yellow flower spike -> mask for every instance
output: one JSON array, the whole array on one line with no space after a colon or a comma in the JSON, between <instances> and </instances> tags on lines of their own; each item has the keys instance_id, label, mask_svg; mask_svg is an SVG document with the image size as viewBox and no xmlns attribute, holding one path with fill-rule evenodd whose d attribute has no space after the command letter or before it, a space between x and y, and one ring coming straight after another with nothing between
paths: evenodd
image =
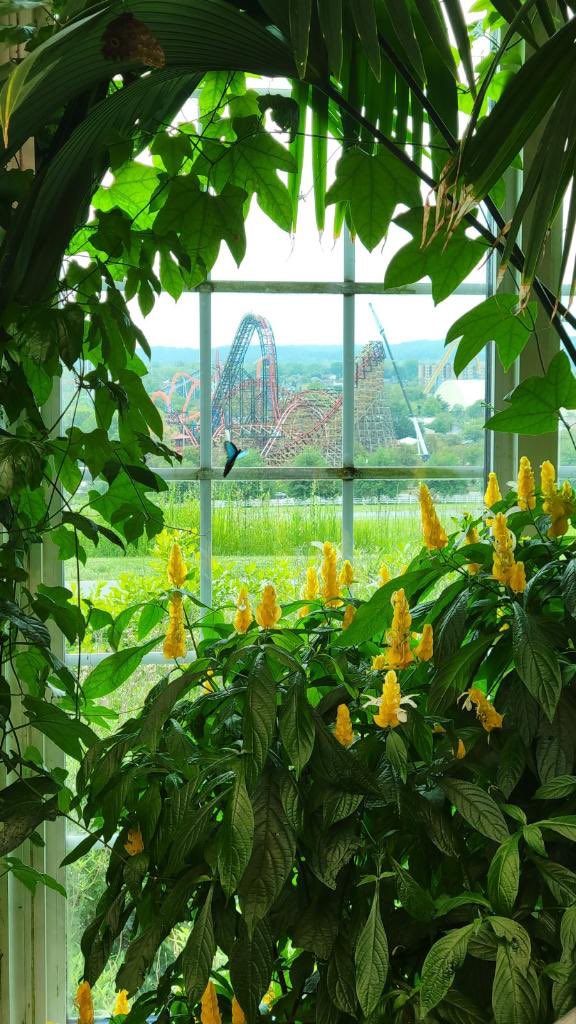
<instances>
[{"instance_id":1,"label":"yellow flower spike","mask_svg":"<svg viewBox=\"0 0 576 1024\"><path fill-rule=\"evenodd\" d=\"M337 564L337 553L335 547L329 542L325 542L323 546L323 559L321 567L322 587L322 596L325 602L332 606L338 606L341 602L337 600L340 596L340 584L338 579Z\"/></svg>"},{"instance_id":2,"label":"yellow flower spike","mask_svg":"<svg viewBox=\"0 0 576 1024\"><path fill-rule=\"evenodd\" d=\"M525 511L534 509L536 504L535 487L535 477L529 460L526 456L522 456L520 460L517 484L518 502L519 508Z\"/></svg>"},{"instance_id":3,"label":"yellow flower spike","mask_svg":"<svg viewBox=\"0 0 576 1024\"><path fill-rule=\"evenodd\" d=\"M244 1012L241 1007L235 995L234 995L232 999L231 1014L232 1024L246 1024L246 1018Z\"/></svg>"},{"instance_id":4,"label":"yellow flower spike","mask_svg":"<svg viewBox=\"0 0 576 1024\"><path fill-rule=\"evenodd\" d=\"M426 484L421 483L419 489L419 496L424 544L430 550L436 550L444 548L448 543L448 539L438 517L431 494Z\"/></svg>"},{"instance_id":5,"label":"yellow flower spike","mask_svg":"<svg viewBox=\"0 0 576 1024\"><path fill-rule=\"evenodd\" d=\"M349 560L345 560L340 573L339 581L342 586L350 587L355 582L354 577L354 572L353 567Z\"/></svg>"},{"instance_id":6,"label":"yellow flower spike","mask_svg":"<svg viewBox=\"0 0 576 1024\"><path fill-rule=\"evenodd\" d=\"M506 516L502 513L498 513L493 520L492 525L494 547L493 554L493 577L501 583L508 584L511 573L515 564L514 557L513 536L508 528Z\"/></svg>"},{"instance_id":7,"label":"yellow flower spike","mask_svg":"<svg viewBox=\"0 0 576 1024\"><path fill-rule=\"evenodd\" d=\"M435 734L439 734L441 735L446 734L446 729L439 723L435 723L432 732Z\"/></svg>"},{"instance_id":8,"label":"yellow flower spike","mask_svg":"<svg viewBox=\"0 0 576 1024\"><path fill-rule=\"evenodd\" d=\"M124 845L124 849L129 856L134 856L144 851L144 846L143 839L140 829L128 828L127 839Z\"/></svg>"},{"instance_id":9,"label":"yellow flower spike","mask_svg":"<svg viewBox=\"0 0 576 1024\"><path fill-rule=\"evenodd\" d=\"M383 563L380 567L379 572L379 578L380 582L379 585L383 586L390 581L391 577L390 573L387 566Z\"/></svg>"},{"instance_id":10,"label":"yellow flower spike","mask_svg":"<svg viewBox=\"0 0 576 1024\"><path fill-rule=\"evenodd\" d=\"M301 598L304 600L317 600L320 590L320 584L317 571L315 567L309 566L306 571L306 579L301 591ZM299 611L299 617L303 617L309 613L309 606L302 606Z\"/></svg>"},{"instance_id":11,"label":"yellow flower spike","mask_svg":"<svg viewBox=\"0 0 576 1024\"><path fill-rule=\"evenodd\" d=\"M420 661L428 661L432 659L433 655L433 628L431 624L425 624L422 633L421 638L413 653Z\"/></svg>"},{"instance_id":12,"label":"yellow flower spike","mask_svg":"<svg viewBox=\"0 0 576 1024\"><path fill-rule=\"evenodd\" d=\"M201 1024L221 1024L221 1017L219 1009L217 995L215 987L212 981L209 981L203 994L201 1000Z\"/></svg>"},{"instance_id":13,"label":"yellow flower spike","mask_svg":"<svg viewBox=\"0 0 576 1024\"><path fill-rule=\"evenodd\" d=\"M180 547L177 543L173 543L168 560L167 571L168 579L171 584L176 587L181 587L185 582L187 574L187 567Z\"/></svg>"},{"instance_id":14,"label":"yellow flower spike","mask_svg":"<svg viewBox=\"0 0 576 1024\"><path fill-rule=\"evenodd\" d=\"M508 583L511 589L516 593L523 593L526 588L526 576L524 562L515 562L510 572Z\"/></svg>"},{"instance_id":15,"label":"yellow flower spike","mask_svg":"<svg viewBox=\"0 0 576 1024\"><path fill-rule=\"evenodd\" d=\"M386 635L386 639L389 646L386 655L388 668L399 669L407 667L414 659L410 648L411 623L412 619L403 587L392 594L391 601L394 610L392 624Z\"/></svg>"},{"instance_id":16,"label":"yellow flower spike","mask_svg":"<svg viewBox=\"0 0 576 1024\"><path fill-rule=\"evenodd\" d=\"M412 699L412 695L403 697L400 688L395 671L391 670L386 673L382 688L382 695L378 698L369 698L364 707L377 706L379 710L373 717L374 723L382 728L395 728L400 724L407 721L407 712L402 705L408 705L415 708L417 706Z\"/></svg>"},{"instance_id":17,"label":"yellow flower spike","mask_svg":"<svg viewBox=\"0 0 576 1024\"><path fill-rule=\"evenodd\" d=\"M82 981L78 986L75 999L75 1005L78 1011L78 1015L77 1024L94 1024L94 1011L91 987L88 981Z\"/></svg>"},{"instance_id":18,"label":"yellow flower spike","mask_svg":"<svg viewBox=\"0 0 576 1024\"><path fill-rule=\"evenodd\" d=\"M126 989L122 989L117 993L113 1011L113 1016L126 1015L130 1012L129 1002L127 997L128 993Z\"/></svg>"},{"instance_id":19,"label":"yellow flower spike","mask_svg":"<svg viewBox=\"0 0 576 1024\"><path fill-rule=\"evenodd\" d=\"M457 749L453 752L455 759L463 759L466 755L466 749L463 741L460 737L458 740Z\"/></svg>"},{"instance_id":20,"label":"yellow flower spike","mask_svg":"<svg viewBox=\"0 0 576 1024\"><path fill-rule=\"evenodd\" d=\"M554 489L553 493L549 495L544 503L544 511L551 516L551 523L548 532L548 536L552 538L562 536L567 532L569 525L569 518L574 515L575 509L575 498L573 490L568 481L564 481L561 490Z\"/></svg>"},{"instance_id":21,"label":"yellow flower spike","mask_svg":"<svg viewBox=\"0 0 576 1024\"><path fill-rule=\"evenodd\" d=\"M375 671L379 671L387 669L388 663L386 654L380 654L372 657L372 669Z\"/></svg>"},{"instance_id":22,"label":"yellow flower spike","mask_svg":"<svg viewBox=\"0 0 576 1024\"><path fill-rule=\"evenodd\" d=\"M490 732L494 729L501 728L504 716L498 713L484 693L479 688L472 688L463 694L464 700L463 707L470 712L476 706L476 717L486 732Z\"/></svg>"},{"instance_id":23,"label":"yellow flower spike","mask_svg":"<svg viewBox=\"0 0 576 1024\"><path fill-rule=\"evenodd\" d=\"M488 478L488 482L484 497L484 503L486 507L491 509L494 505L502 500L502 497L497 476L495 472L490 472Z\"/></svg>"},{"instance_id":24,"label":"yellow flower spike","mask_svg":"<svg viewBox=\"0 0 576 1024\"><path fill-rule=\"evenodd\" d=\"M239 592L236 604L237 609L233 621L234 630L241 635L246 633L253 620L253 616L249 598L248 591L246 586L242 586Z\"/></svg>"},{"instance_id":25,"label":"yellow flower spike","mask_svg":"<svg viewBox=\"0 0 576 1024\"><path fill-rule=\"evenodd\" d=\"M174 659L184 657L186 652L186 644L182 595L179 593L174 593L170 595L169 614L169 623L163 647L163 654L166 659Z\"/></svg>"},{"instance_id":26,"label":"yellow flower spike","mask_svg":"<svg viewBox=\"0 0 576 1024\"><path fill-rule=\"evenodd\" d=\"M541 490L544 501L545 500L553 497L556 491L556 475L554 466L550 461L546 460L541 466ZM544 506L544 511L547 511L545 504Z\"/></svg>"},{"instance_id":27,"label":"yellow flower spike","mask_svg":"<svg viewBox=\"0 0 576 1024\"><path fill-rule=\"evenodd\" d=\"M337 715L335 727L333 731L334 738L344 747L348 747L352 744L354 737L352 722L348 705L344 704L339 704L337 710Z\"/></svg>"},{"instance_id":28,"label":"yellow flower spike","mask_svg":"<svg viewBox=\"0 0 576 1024\"><path fill-rule=\"evenodd\" d=\"M349 628L354 619L356 614L356 610L355 606L350 604L346 607L342 623L342 629L345 630Z\"/></svg>"},{"instance_id":29,"label":"yellow flower spike","mask_svg":"<svg viewBox=\"0 0 576 1024\"><path fill-rule=\"evenodd\" d=\"M213 693L214 691L214 687L210 680L209 679L205 679L202 683L202 689L207 693Z\"/></svg>"},{"instance_id":30,"label":"yellow flower spike","mask_svg":"<svg viewBox=\"0 0 576 1024\"><path fill-rule=\"evenodd\" d=\"M475 526L472 526L467 530L465 538L466 544L476 544L480 542L480 538L478 530ZM480 567L479 563L467 563L466 569L470 575L476 574L479 571Z\"/></svg>"},{"instance_id":31,"label":"yellow flower spike","mask_svg":"<svg viewBox=\"0 0 576 1024\"><path fill-rule=\"evenodd\" d=\"M273 628L281 617L282 611L276 600L276 592L273 585L268 584L263 587L261 601L256 610L256 622L263 628Z\"/></svg>"}]
</instances>

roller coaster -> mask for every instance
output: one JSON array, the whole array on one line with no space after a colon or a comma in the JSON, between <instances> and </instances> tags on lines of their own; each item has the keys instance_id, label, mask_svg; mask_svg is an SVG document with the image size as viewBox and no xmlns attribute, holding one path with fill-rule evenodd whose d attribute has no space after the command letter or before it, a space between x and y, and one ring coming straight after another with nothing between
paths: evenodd
<instances>
[{"instance_id":1,"label":"roller coaster","mask_svg":"<svg viewBox=\"0 0 576 1024\"><path fill-rule=\"evenodd\" d=\"M307 447L317 447L329 464L341 458L342 428L342 393L336 389L318 388L295 391L280 387L276 346L271 324L262 316L248 312L241 320L224 366L217 364L213 375L211 412L213 437L218 440L228 429L238 446L259 451L267 464L279 466L290 462ZM355 361L355 423L356 441L367 451L395 443L396 439L391 413L384 400L384 375L385 349L382 341L372 341L362 349ZM180 450L199 447L199 378L179 370L165 385L165 389L154 392L151 397L174 432L171 441ZM246 367L246 357L255 334L259 341L260 355L251 373Z\"/></svg>"}]
</instances>

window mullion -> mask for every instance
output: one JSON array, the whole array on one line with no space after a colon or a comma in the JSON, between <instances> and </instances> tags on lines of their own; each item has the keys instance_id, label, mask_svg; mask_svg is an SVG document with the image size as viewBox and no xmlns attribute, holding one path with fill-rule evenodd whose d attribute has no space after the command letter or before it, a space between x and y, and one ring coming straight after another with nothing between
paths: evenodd
<instances>
[{"instance_id":1,"label":"window mullion","mask_svg":"<svg viewBox=\"0 0 576 1024\"><path fill-rule=\"evenodd\" d=\"M354 382L355 360L355 295L352 290L350 294L345 293L342 300L343 354L342 459L344 469L354 467ZM343 557L353 559L354 535L354 479L342 480L342 545ZM348 230L345 226L344 233L344 284L355 283L355 249Z\"/></svg>"},{"instance_id":2,"label":"window mullion","mask_svg":"<svg viewBox=\"0 0 576 1024\"><path fill-rule=\"evenodd\" d=\"M200 370L200 471L207 471L211 470L212 460L211 344L211 291L202 291L199 297ZM207 605L211 605L212 595L212 486L211 479L201 477L199 482L200 502L200 600Z\"/></svg>"}]
</instances>

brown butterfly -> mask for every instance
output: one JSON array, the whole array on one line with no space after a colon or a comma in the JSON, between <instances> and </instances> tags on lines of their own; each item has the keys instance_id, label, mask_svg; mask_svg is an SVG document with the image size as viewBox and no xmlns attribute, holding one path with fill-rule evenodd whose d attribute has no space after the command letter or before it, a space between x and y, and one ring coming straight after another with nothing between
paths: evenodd
<instances>
[{"instance_id":1,"label":"brown butterfly","mask_svg":"<svg viewBox=\"0 0 576 1024\"><path fill-rule=\"evenodd\" d=\"M165 54L160 44L146 24L138 19L131 13L127 12L121 15L108 24L102 36L102 54L107 59L119 62L136 62L149 67L162 68L165 64Z\"/></svg>"}]
</instances>

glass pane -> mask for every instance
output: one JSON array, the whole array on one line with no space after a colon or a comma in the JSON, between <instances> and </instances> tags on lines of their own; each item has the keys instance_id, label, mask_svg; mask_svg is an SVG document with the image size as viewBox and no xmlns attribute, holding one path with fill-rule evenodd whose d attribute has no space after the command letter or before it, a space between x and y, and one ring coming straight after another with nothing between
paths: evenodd
<instances>
[{"instance_id":1,"label":"glass pane","mask_svg":"<svg viewBox=\"0 0 576 1024\"><path fill-rule=\"evenodd\" d=\"M404 465L483 466L484 440L485 358L482 352L457 380L453 370L453 350L443 347L448 327L479 300L474 296L457 296L435 307L430 296L384 296L371 298L361 296L356 299L355 443L357 465ZM374 313L381 323L386 339L381 334Z\"/></svg>"},{"instance_id":2,"label":"glass pane","mask_svg":"<svg viewBox=\"0 0 576 1024\"><path fill-rule=\"evenodd\" d=\"M153 310L144 318L135 299L128 304L134 320L144 333L151 347L152 355L144 385L161 414L165 425L164 442L182 455L183 465L199 466L199 297L197 293L184 293L176 303L166 292L157 297Z\"/></svg>"},{"instance_id":3,"label":"glass pane","mask_svg":"<svg viewBox=\"0 0 576 1024\"><path fill-rule=\"evenodd\" d=\"M253 603L257 601L262 585L269 582L276 586L279 603L283 604L299 597L307 564L319 564L320 553L313 543L329 540L339 547L341 543L341 483L334 480L312 481L295 481L237 482L232 480L214 484L213 525L213 597L216 607L235 601L239 586L247 584Z\"/></svg>"},{"instance_id":4,"label":"glass pane","mask_svg":"<svg viewBox=\"0 0 576 1024\"><path fill-rule=\"evenodd\" d=\"M242 466L335 465L341 461L342 399L342 301L339 295L247 295L219 294L212 299L212 353L213 375L212 410L215 466L224 464L223 440L227 429L238 448L250 450Z\"/></svg>"},{"instance_id":5,"label":"glass pane","mask_svg":"<svg viewBox=\"0 0 576 1024\"><path fill-rule=\"evenodd\" d=\"M82 540L88 556L85 565L79 563L78 574L75 559L69 559L64 564L65 583L76 599L79 578L81 596L84 601L90 601L98 609L116 618L126 607L136 608L122 635L122 646L129 646L162 635L166 625L166 619L160 619L151 631L143 636L145 618L141 623L142 610L137 606L163 593L167 586L166 566L171 545L176 539L182 548L189 574L184 588L195 594L199 593L200 568L199 543L199 485L195 482L171 482L166 492L155 497L163 513L165 526L161 533L150 539L143 537L127 547L125 555L120 549L105 538L101 538L96 548ZM98 629L89 629L83 645L83 652L87 654L110 651L109 626L104 624ZM163 646L160 638L158 650Z\"/></svg>"}]
</instances>

